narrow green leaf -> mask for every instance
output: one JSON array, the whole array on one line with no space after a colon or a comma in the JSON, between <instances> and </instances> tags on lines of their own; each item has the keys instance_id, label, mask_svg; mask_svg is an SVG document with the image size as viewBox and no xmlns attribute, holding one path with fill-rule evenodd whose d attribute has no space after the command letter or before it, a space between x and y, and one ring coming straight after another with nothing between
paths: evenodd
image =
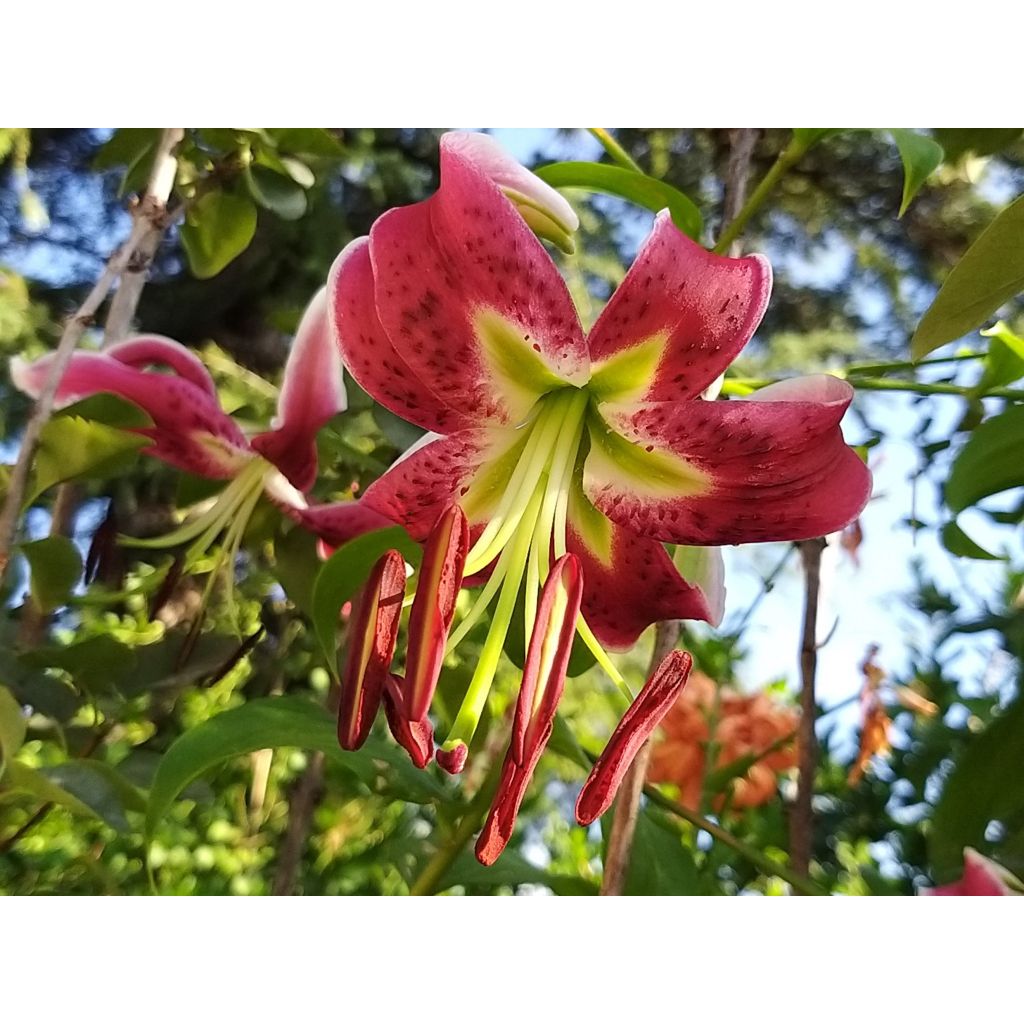
<instances>
[{"instance_id":1,"label":"narrow green leaf","mask_svg":"<svg viewBox=\"0 0 1024 1024\"><path fill-rule=\"evenodd\" d=\"M90 693L109 693L116 689L121 681L134 673L137 663L135 651L106 633L64 646L48 646L27 651L21 654L19 660L25 665L38 668L60 668L68 672L78 686Z\"/></svg>"},{"instance_id":2,"label":"narrow green leaf","mask_svg":"<svg viewBox=\"0 0 1024 1024\"><path fill-rule=\"evenodd\" d=\"M2 779L6 765L14 756L20 748L24 740L27 724L21 705L6 687L0 685L0 779Z\"/></svg>"},{"instance_id":3,"label":"narrow green leaf","mask_svg":"<svg viewBox=\"0 0 1024 1024\"><path fill-rule=\"evenodd\" d=\"M1024 484L1024 406L1017 406L984 422L974 430L953 464L945 489L946 502L953 512L957 513L986 497Z\"/></svg>"},{"instance_id":4,"label":"narrow green leaf","mask_svg":"<svg viewBox=\"0 0 1024 1024\"><path fill-rule=\"evenodd\" d=\"M985 832L991 820L1019 819L1024 812L1024 775L1021 771L1021 755L1024 750L1024 701L1018 700L972 741L946 781L932 819L929 846L933 870L938 881L950 880L958 874L964 847L984 848Z\"/></svg>"},{"instance_id":5,"label":"narrow green leaf","mask_svg":"<svg viewBox=\"0 0 1024 1024\"><path fill-rule=\"evenodd\" d=\"M70 539L62 536L52 536L33 542L22 544L21 549L31 568L30 594L37 608L46 616L67 603L72 591L82 574L82 561L78 549Z\"/></svg>"},{"instance_id":6,"label":"narrow green leaf","mask_svg":"<svg viewBox=\"0 0 1024 1024\"><path fill-rule=\"evenodd\" d=\"M315 580L312 596L312 618L318 640L332 672L337 671L337 630L341 608L347 602L353 599L367 578L374 564L386 551L393 548L401 552L406 561L415 566L419 564L421 550L401 527L396 526L365 534L344 544L324 563Z\"/></svg>"},{"instance_id":7,"label":"narrow green leaf","mask_svg":"<svg viewBox=\"0 0 1024 1024\"><path fill-rule=\"evenodd\" d=\"M892 128L888 130L898 148L904 168L904 186L899 214L901 218L912 200L926 180L930 176L943 160L943 148L932 139L903 128Z\"/></svg>"},{"instance_id":8,"label":"narrow green leaf","mask_svg":"<svg viewBox=\"0 0 1024 1024\"><path fill-rule=\"evenodd\" d=\"M914 358L919 359L941 345L959 338L982 325L995 311L1024 288L1024 196L1020 196L1003 210L982 233L948 275L931 306L925 314L912 339L911 348Z\"/></svg>"},{"instance_id":9,"label":"narrow green leaf","mask_svg":"<svg viewBox=\"0 0 1024 1024\"><path fill-rule=\"evenodd\" d=\"M618 196L657 213L667 208L676 226L691 238L699 240L702 228L702 219L699 209L686 195L665 182L622 167L592 162L571 161L551 164L536 169L535 174L554 188L579 188L584 190Z\"/></svg>"},{"instance_id":10,"label":"narrow green leaf","mask_svg":"<svg viewBox=\"0 0 1024 1024\"><path fill-rule=\"evenodd\" d=\"M277 697L253 700L238 708L218 714L180 736L165 753L152 781L146 815L145 834L148 843L159 823L182 791L207 770L231 758L261 749L287 747L319 751L375 789L389 788L410 800L422 802L448 798L448 793L431 774L414 768L403 750L371 739L359 752L342 751L338 745L335 720L324 708L301 697Z\"/></svg>"},{"instance_id":11,"label":"narrow green leaf","mask_svg":"<svg viewBox=\"0 0 1024 1024\"><path fill-rule=\"evenodd\" d=\"M974 541L955 521L951 521L942 528L941 537L943 545L951 554L962 557L980 560L1002 560L1001 556L993 554Z\"/></svg>"},{"instance_id":12,"label":"narrow green leaf","mask_svg":"<svg viewBox=\"0 0 1024 1024\"><path fill-rule=\"evenodd\" d=\"M142 794L112 766L96 760L84 759L70 761L42 770L42 774L88 807L105 822L120 833L132 830L125 814L126 809L142 813L146 807L146 802Z\"/></svg>"},{"instance_id":13,"label":"narrow green leaf","mask_svg":"<svg viewBox=\"0 0 1024 1024\"><path fill-rule=\"evenodd\" d=\"M841 133L847 129L841 128L792 128L793 138L798 142L802 144L808 149L822 141L830 137Z\"/></svg>"},{"instance_id":14,"label":"narrow green leaf","mask_svg":"<svg viewBox=\"0 0 1024 1024\"><path fill-rule=\"evenodd\" d=\"M191 270L196 277L205 279L215 276L248 247L255 233L257 222L256 205L248 198L219 191L212 191L202 196L189 210L187 220L181 230L181 236Z\"/></svg>"},{"instance_id":15,"label":"narrow green leaf","mask_svg":"<svg viewBox=\"0 0 1024 1024\"><path fill-rule=\"evenodd\" d=\"M84 802L39 771L17 761L13 761L8 764L4 779L5 792L22 793L29 795L44 803L53 803L66 808L72 812L87 817L99 817L95 811Z\"/></svg>"},{"instance_id":16,"label":"narrow green leaf","mask_svg":"<svg viewBox=\"0 0 1024 1024\"><path fill-rule=\"evenodd\" d=\"M33 479L26 498L26 508L54 484L74 479L105 479L119 474L131 465L139 449L149 443L147 438L110 426L74 416L58 416L48 422L42 430L39 449L36 458Z\"/></svg>"},{"instance_id":17,"label":"narrow green leaf","mask_svg":"<svg viewBox=\"0 0 1024 1024\"><path fill-rule=\"evenodd\" d=\"M1016 143L1024 129L1018 128L933 128L932 133L936 140L944 149L946 163L954 163L963 155L970 152L978 156L987 156L1001 151Z\"/></svg>"},{"instance_id":18,"label":"narrow green leaf","mask_svg":"<svg viewBox=\"0 0 1024 1024\"><path fill-rule=\"evenodd\" d=\"M574 876L557 874L534 866L513 850L506 850L495 864L484 868L468 850L456 859L437 885L437 891L443 891L457 885L486 890L506 886L514 888L526 884L540 885L550 889L558 895L594 896L598 894L598 885L591 880Z\"/></svg>"},{"instance_id":19,"label":"narrow green leaf","mask_svg":"<svg viewBox=\"0 0 1024 1024\"><path fill-rule=\"evenodd\" d=\"M1014 334L1002 320L991 328L980 332L984 336L990 339L982 376L974 390L978 395L982 395L992 388L1008 385L1024 377L1024 339Z\"/></svg>"},{"instance_id":20,"label":"narrow green leaf","mask_svg":"<svg viewBox=\"0 0 1024 1024\"><path fill-rule=\"evenodd\" d=\"M251 195L256 202L285 220L296 220L302 217L306 210L307 204L305 192L301 186L291 179L263 166L251 165L245 169L245 178Z\"/></svg>"}]
</instances>

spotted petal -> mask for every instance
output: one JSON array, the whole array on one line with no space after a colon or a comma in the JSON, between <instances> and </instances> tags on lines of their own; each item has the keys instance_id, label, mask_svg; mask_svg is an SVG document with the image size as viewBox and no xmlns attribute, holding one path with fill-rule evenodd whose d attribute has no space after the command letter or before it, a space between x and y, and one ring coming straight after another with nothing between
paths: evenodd
<instances>
[{"instance_id":1,"label":"spotted petal","mask_svg":"<svg viewBox=\"0 0 1024 1024\"><path fill-rule=\"evenodd\" d=\"M538 397L567 382L586 383L590 366L582 331L566 286L546 251L501 189L450 142L442 141L440 189L427 201L384 213L370 231L370 251L379 320L396 351L424 385L446 405L477 421L519 424ZM383 368L358 368L351 363L354 375L383 374Z\"/></svg>"},{"instance_id":2,"label":"spotted petal","mask_svg":"<svg viewBox=\"0 0 1024 1024\"><path fill-rule=\"evenodd\" d=\"M341 356L328 319L326 289L320 289L303 315L286 362L273 429L252 438L252 447L277 467L299 491L308 491L316 480L317 462L315 435L328 420L347 406L343 381Z\"/></svg>"},{"instance_id":3,"label":"spotted petal","mask_svg":"<svg viewBox=\"0 0 1024 1024\"><path fill-rule=\"evenodd\" d=\"M631 268L594 325L588 339L593 372L591 388L607 402L672 401L699 395L723 372L749 340L764 314L771 288L771 269L765 257L755 255L737 259L713 255L678 231L667 212L661 213Z\"/></svg>"},{"instance_id":4,"label":"spotted petal","mask_svg":"<svg viewBox=\"0 0 1024 1024\"><path fill-rule=\"evenodd\" d=\"M843 527L857 516L870 496L870 474L860 457L844 443L839 423L854 394L849 385L836 378L825 375L784 382L762 390L750 400L730 401L647 402L626 406L604 405L600 411L611 432L599 436L585 467L584 487L594 504L616 522L646 536L682 544L717 545L759 541L797 540L823 535Z\"/></svg>"},{"instance_id":5,"label":"spotted petal","mask_svg":"<svg viewBox=\"0 0 1024 1024\"><path fill-rule=\"evenodd\" d=\"M111 347L106 353L76 352L71 358L55 393L55 405L62 407L99 393L113 393L141 407L152 420L153 426L136 430L152 440L147 452L179 468L211 478L231 478L250 456L249 445L235 422L220 409L213 384L199 360L183 346L167 338L146 335ZM36 398L41 392L54 357L50 354L30 364L19 359L11 360L11 378L19 389ZM161 365L173 371L169 374L146 371L145 365Z\"/></svg>"}]
</instances>

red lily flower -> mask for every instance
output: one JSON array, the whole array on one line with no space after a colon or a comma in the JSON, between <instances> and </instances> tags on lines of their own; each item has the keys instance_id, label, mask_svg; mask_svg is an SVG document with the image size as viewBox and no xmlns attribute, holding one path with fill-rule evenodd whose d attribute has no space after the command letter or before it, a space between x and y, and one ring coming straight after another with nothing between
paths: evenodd
<instances>
[{"instance_id":1,"label":"red lily flower","mask_svg":"<svg viewBox=\"0 0 1024 1024\"><path fill-rule=\"evenodd\" d=\"M948 885L922 889L919 895L942 896L1007 896L1024 894L1024 885L1001 866L970 848L964 848L964 870L961 879Z\"/></svg>"},{"instance_id":2,"label":"red lily flower","mask_svg":"<svg viewBox=\"0 0 1024 1024\"><path fill-rule=\"evenodd\" d=\"M488 138L457 133L441 139L441 188L427 201L388 212L340 254L328 279L330 314L345 362L363 388L389 409L430 433L366 491L359 502L426 540L457 506L468 522L470 543L457 575L486 583L472 608L447 641L451 651L493 601L492 625L461 708L437 758L449 770L460 771L487 697L521 590L527 636L536 635L539 595L552 562L572 553L583 581L577 630L605 670L622 682L603 647L628 648L651 622L673 617L720 621L724 598L717 544L810 538L838 529L857 516L870 494L870 476L861 459L845 444L838 424L854 393L847 383L828 375L788 381L741 401L715 402L702 397L751 337L767 305L772 273L763 256L732 259L712 255L683 235L663 212L629 272L590 332L585 336L563 280L531 228L541 215L568 226L562 196L497 151ZM414 643L410 663L430 666L430 686L417 682L414 716L424 711L440 665L439 629L432 629L428 656ZM665 542L710 549L682 563L701 566L700 580L684 580L665 550ZM495 807L517 805L523 760L512 759ZM628 722L639 736L655 726L643 698ZM683 666L677 657L664 670L678 681ZM632 750L630 727L614 750ZM450 591L440 620L450 625ZM507 832L508 813L490 831ZM600 779L617 779L621 773L610 768Z\"/></svg>"},{"instance_id":3,"label":"red lily flower","mask_svg":"<svg viewBox=\"0 0 1024 1024\"><path fill-rule=\"evenodd\" d=\"M248 439L234 420L220 408L215 384L205 366L193 352L171 339L151 335L132 338L98 352L79 351L73 355L56 389L55 404L59 408L104 391L139 405L153 425L133 429L151 441L143 451L178 468L212 479L232 480L212 509L162 541L171 544L204 537L210 540L229 523L239 540L248 514L263 490L291 517L339 541L387 522L367 506L352 504L309 507L301 494L314 484L317 467L315 434L331 417L346 407L341 360L328 320L326 290L319 291L305 311L288 355L273 428ZM34 398L40 394L54 356L48 355L32 363L16 358L11 361L11 377L16 386ZM150 366L171 372L151 372Z\"/></svg>"}]
</instances>

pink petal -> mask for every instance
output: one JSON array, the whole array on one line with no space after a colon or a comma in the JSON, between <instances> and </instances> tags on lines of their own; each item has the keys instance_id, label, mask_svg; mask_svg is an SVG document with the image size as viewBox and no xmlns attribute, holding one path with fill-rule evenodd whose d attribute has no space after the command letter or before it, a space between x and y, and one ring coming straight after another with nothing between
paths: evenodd
<instances>
[{"instance_id":1,"label":"pink petal","mask_svg":"<svg viewBox=\"0 0 1024 1024\"><path fill-rule=\"evenodd\" d=\"M578 561L573 555L565 555L554 564L544 586L538 608L536 623L531 637L515 712L512 737L505 759L496 795L476 846L476 857L485 865L493 864L512 836L518 811L537 764L550 736L571 652L583 582ZM553 656L546 657L548 646L555 644ZM566 602L560 606L557 601L560 591Z\"/></svg>"},{"instance_id":2,"label":"pink petal","mask_svg":"<svg viewBox=\"0 0 1024 1024\"><path fill-rule=\"evenodd\" d=\"M321 289L314 297L303 315L286 362L273 430L255 436L251 442L253 448L270 461L301 491L308 491L315 481L317 468L316 434L327 421L346 407L341 356L328 319L326 289Z\"/></svg>"},{"instance_id":3,"label":"pink petal","mask_svg":"<svg viewBox=\"0 0 1024 1024\"><path fill-rule=\"evenodd\" d=\"M388 675L396 644L405 589L405 562L399 551L389 550L378 561L371 572L349 621L348 649L341 681L341 693L338 716L338 739L343 749L355 750L362 746L368 735L381 700L383 687Z\"/></svg>"},{"instance_id":4,"label":"pink petal","mask_svg":"<svg viewBox=\"0 0 1024 1024\"><path fill-rule=\"evenodd\" d=\"M669 653L654 672L617 726L583 786L576 804L576 818L581 825L588 825L599 817L610 807L623 777L638 752L671 708L682 691L692 667L692 658L688 653L676 650Z\"/></svg>"},{"instance_id":5,"label":"pink petal","mask_svg":"<svg viewBox=\"0 0 1024 1024\"><path fill-rule=\"evenodd\" d=\"M942 896L999 896L1014 895L1006 882L1009 873L999 865L970 848L964 850L964 871L961 879L952 884L921 890L921 895Z\"/></svg>"},{"instance_id":6,"label":"pink petal","mask_svg":"<svg viewBox=\"0 0 1024 1024\"><path fill-rule=\"evenodd\" d=\"M442 402L474 420L516 424L522 420L537 397L565 382L584 384L590 375L587 349L576 313L564 282L544 248L500 189L452 146L441 147L441 186L428 201L385 213L371 228L370 245L377 309L381 324L404 361Z\"/></svg>"},{"instance_id":7,"label":"pink petal","mask_svg":"<svg viewBox=\"0 0 1024 1024\"><path fill-rule=\"evenodd\" d=\"M839 423L854 394L850 386L836 378L822 376L766 389L757 401L639 403L632 406L603 406L601 411L611 429L636 446L637 459L590 459L585 467L584 488L594 504L614 520L642 534L661 540L693 545L716 545L763 541L796 540L829 534L855 519L870 497L871 475L859 456L845 444ZM669 459L686 468L675 483L657 479L644 470L649 453L653 459Z\"/></svg>"},{"instance_id":8,"label":"pink petal","mask_svg":"<svg viewBox=\"0 0 1024 1024\"><path fill-rule=\"evenodd\" d=\"M351 374L368 393L380 403L403 418L428 430L449 433L469 425L471 421L457 408L448 405L432 392L396 350L381 324L377 313L374 278L370 258L369 237L362 237L351 242L336 259L328 280L329 310L340 351Z\"/></svg>"},{"instance_id":9,"label":"pink petal","mask_svg":"<svg viewBox=\"0 0 1024 1024\"><path fill-rule=\"evenodd\" d=\"M205 392L219 404L215 383L201 360L189 349L177 342L161 336L153 335L127 339L106 348L104 354L134 368L144 369L148 365L161 365L171 368L180 377L190 381Z\"/></svg>"},{"instance_id":10,"label":"pink petal","mask_svg":"<svg viewBox=\"0 0 1024 1024\"><path fill-rule=\"evenodd\" d=\"M737 259L713 255L675 228L668 213L663 211L627 274L594 325L588 338L595 379L599 380L603 366L608 368L607 397L619 401L673 401L698 395L724 371L750 339L765 312L771 288L771 269L765 257L755 255ZM639 363L626 368L630 356L637 357L645 353ZM636 348L646 342L651 344L645 351Z\"/></svg>"},{"instance_id":11,"label":"pink petal","mask_svg":"<svg viewBox=\"0 0 1024 1024\"><path fill-rule=\"evenodd\" d=\"M153 441L147 452L179 468L211 478L231 478L251 455L246 439L233 420L221 410L212 391L196 370L197 361L185 348L167 339L148 337L116 345L109 353L75 352L56 390L55 401L58 409L99 393L112 393L138 405L152 420L153 426L136 430ZM54 356L48 355L30 364L18 359L11 361L12 380L19 389L35 398L40 394ZM174 368L180 375L150 372L136 368L135 363L159 363Z\"/></svg>"},{"instance_id":12,"label":"pink petal","mask_svg":"<svg viewBox=\"0 0 1024 1024\"><path fill-rule=\"evenodd\" d=\"M454 504L441 517L429 536L425 548L409 622L405 688L408 719L418 722L426 718L442 667L446 644L463 578L463 570L469 548L469 529L464 512Z\"/></svg>"},{"instance_id":13,"label":"pink petal","mask_svg":"<svg viewBox=\"0 0 1024 1024\"><path fill-rule=\"evenodd\" d=\"M361 501L353 501L314 505L305 507L281 501L276 503L283 513L319 537L330 547L337 547L359 535L391 526L393 522L367 506Z\"/></svg>"},{"instance_id":14,"label":"pink petal","mask_svg":"<svg viewBox=\"0 0 1024 1024\"><path fill-rule=\"evenodd\" d=\"M622 650L631 647L650 624L667 619L692 619L711 621L714 615L705 594L682 578L661 543L638 535L589 508L589 514L582 513L582 496L571 505L566 547L579 558L585 582L582 613L598 640L608 648Z\"/></svg>"}]
</instances>

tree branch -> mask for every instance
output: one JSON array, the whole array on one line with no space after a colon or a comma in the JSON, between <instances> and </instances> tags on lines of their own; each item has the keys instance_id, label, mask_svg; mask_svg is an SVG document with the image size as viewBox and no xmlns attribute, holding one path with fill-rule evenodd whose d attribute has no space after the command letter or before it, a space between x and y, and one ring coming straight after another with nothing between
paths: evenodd
<instances>
[{"instance_id":1,"label":"tree branch","mask_svg":"<svg viewBox=\"0 0 1024 1024\"><path fill-rule=\"evenodd\" d=\"M805 601L800 653L801 691L801 717L799 727L799 767L797 795L790 818L790 861L792 868L802 876L808 876L813 844L813 808L812 804L817 761L815 680L817 663L817 625L821 559L826 542L822 537L801 542L797 545L801 555L805 580Z\"/></svg>"},{"instance_id":2,"label":"tree branch","mask_svg":"<svg viewBox=\"0 0 1024 1024\"><path fill-rule=\"evenodd\" d=\"M94 322L97 313L116 281L127 278L130 284L129 292L119 307L114 326L130 323L145 277L145 269L138 269L140 247L158 227L161 235L166 225L166 204L174 179L173 150L183 136L184 129L172 128L163 130L149 183L137 209L128 239L110 257L100 277L79 308L66 322L44 385L24 432L17 460L11 471L8 488L0 515L0 585L6 576L33 460L38 447L42 431L52 414L57 387L83 334ZM136 274L137 282L129 274Z\"/></svg>"},{"instance_id":3,"label":"tree branch","mask_svg":"<svg viewBox=\"0 0 1024 1024\"><path fill-rule=\"evenodd\" d=\"M297 782L289 799L288 825L282 844L271 893L276 896L293 894L314 811L322 796L324 788L325 756L321 751L310 755L309 763Z\"/></svg>"}]
</instances>

